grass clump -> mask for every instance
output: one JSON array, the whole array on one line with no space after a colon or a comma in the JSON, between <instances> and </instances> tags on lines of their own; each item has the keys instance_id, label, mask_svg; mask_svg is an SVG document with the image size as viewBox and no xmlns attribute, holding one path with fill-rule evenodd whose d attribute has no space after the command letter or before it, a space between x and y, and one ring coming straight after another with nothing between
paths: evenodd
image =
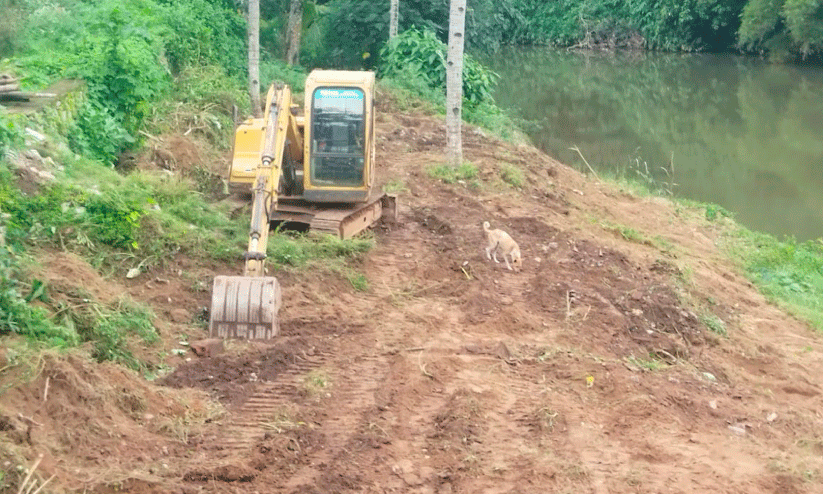
<instances>
[{"instance_id":1,"label":"grass clump","mask_svg":"<svg viewBox=\"0 0 823 494\"><path fill-rule=\"evenodd\" d=\"M403 192L407 192L409 189L403 181L399 179L394 179L387 182L383 187L383 191L388 194L395 194Z\"/></svg>"},{"instance_id":2,"label":"grass clump","mask_svg":"<svg viewBox=\"0 0 823 494\"><path fill-rule=\"evenodd\" d=\"M651 356L647 359L635 357L636 356L632 355L627 358L629 363L639 368L649 371L656 371L661 369L665 367L665 364L659 360Z\"/></svg>"},{"instance_id":3,"label":"grass clump","mask_svg":"<svg viewBox=\"0 0 823 494\"><path fill-rule=\"evenodd\" d=\"M499 167L499 173L502 180L512 186L518 189L522 188L525 183L525 179L523 170L516 166L508 163L502 163Z\"/></svg>"},{"instance_id":4,"label":"grass clump","mask_svg":"<svg viewBox=\"0 0 823 494\"><path fill-rule=\"evenodd\" d=\"M428 167L426 171L429 177L440 180L444 183L451 184L476 178L478 174L478 167L470 162L465 162L457 167L453 167L447 164L437 165Z\"/></svg>"},{"instance_id":5,"label":"grass clump","mask_svg":"<svg viewBox=\"0 0 823 494\"><path fill-rule=\"evenodd\" d=\"M374 246L374 238L366 236L349 239L341 239L333 235L310 233L309 234L278 231L269 236L267 249L268 259L282 266L304 267L313 262L328 262L343 259L354 259L367 252Z\"/></svg>"},{"instance_id":6,"label":"grass clump","mask_svg":"<svg viewBox=\"0 0 823 494\"><path fill-rule=\"evenodd\" d=\"M728 336L728 334L725 322L716 315L709 312L706 312L699 315L700 321L711 331L721 336L726 337Z\"/></svg>"}]
</instances>

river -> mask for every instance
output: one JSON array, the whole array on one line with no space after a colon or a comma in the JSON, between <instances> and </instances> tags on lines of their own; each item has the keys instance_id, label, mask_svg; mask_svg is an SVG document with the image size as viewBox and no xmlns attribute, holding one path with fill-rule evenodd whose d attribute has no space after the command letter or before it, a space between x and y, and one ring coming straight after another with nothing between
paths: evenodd
<instances>
[{"instance_id":1,"label":"river","mask_svg":"<svg viewBox=\"0 0 823 494\"><path fill-rule=\"evenodd\" d=\"M798 65L772 64L762 60L725 54L583 53L549 48L506 48L484 63L501 76L494 96L499 105L521 120L534 144L561 161L587 172L590 165L598 174L636 179L664 193L721 206L748 228L780 236L792 236L801 241L823 237L823 68Z\"/></svg>"}]
</instances>

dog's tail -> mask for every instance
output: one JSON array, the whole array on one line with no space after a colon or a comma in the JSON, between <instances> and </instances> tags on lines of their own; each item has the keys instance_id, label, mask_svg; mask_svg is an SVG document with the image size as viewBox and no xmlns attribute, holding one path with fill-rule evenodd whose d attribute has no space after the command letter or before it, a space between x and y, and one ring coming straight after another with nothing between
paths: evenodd
<instances>
[{"instance_id":1,"label":"dog's tail","mask_svg":"<svg viewBox=\"0 0 823 494\"><path fill-rule=\"evenodd\" d=\"M490 224L488 221L484 221L483 226L484 231L488 233L490 230Z\"/></svg>"}]
</instances>

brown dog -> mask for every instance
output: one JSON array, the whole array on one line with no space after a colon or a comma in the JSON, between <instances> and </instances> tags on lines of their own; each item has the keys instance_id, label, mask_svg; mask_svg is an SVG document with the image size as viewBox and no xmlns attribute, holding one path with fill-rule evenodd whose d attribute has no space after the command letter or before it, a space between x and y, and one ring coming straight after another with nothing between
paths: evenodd
<instances>
[{"instance_id":1,"label":"brown dog","mask_svg":"<svg viewBox=\"0 0 823 494\"><path fill-rule=\"evenodd\" d=\"M520 250L518 244L513 240L509 234L499 229L491 230L489 221L483 222L483 227L487 240L486 251L487 259L492 259L498 264L497 253L501 253L508 269L512 271L512 263L515 268L514 270L519 272L522 267L522 259ZM508 260L511 259L511 264Z\"/></svg>"}]
</instances>

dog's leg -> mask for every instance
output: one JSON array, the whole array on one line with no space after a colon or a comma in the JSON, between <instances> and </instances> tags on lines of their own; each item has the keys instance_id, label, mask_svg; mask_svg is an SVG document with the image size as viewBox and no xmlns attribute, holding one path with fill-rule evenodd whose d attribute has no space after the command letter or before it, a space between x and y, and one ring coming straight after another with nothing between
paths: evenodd
<instances>
[{"instance_id":1,"label":"dog's leg","mask_svg":"<svg viewBox=\"0 0 823 494\"><path fill-rule=\"evenodd\" d=\"M510 264L506 254L504 254L503 257L507 267L511 272L512 268Z\"/></svg>"},{"instance_id":2,"label":"dog's leg","mask_svg":"<svg viewBox=\"0 0 823 494\"><path fill-rule=\"evenodd\" d=\"M496 256L499 249L499 242L494 246L493 255L493 259L495 263L499 263L499 262Z\"/></svg>"},{"instance_id":3,"label":"dog's leg","mask_svg":"<svg viewBox=\"0 0 823 494\"><path fill-rule=\"evenodd\" d=\"M491 260L491 245L488 245L485 250L486 252L487 260Z\"/></svg>"}]
</instances>

